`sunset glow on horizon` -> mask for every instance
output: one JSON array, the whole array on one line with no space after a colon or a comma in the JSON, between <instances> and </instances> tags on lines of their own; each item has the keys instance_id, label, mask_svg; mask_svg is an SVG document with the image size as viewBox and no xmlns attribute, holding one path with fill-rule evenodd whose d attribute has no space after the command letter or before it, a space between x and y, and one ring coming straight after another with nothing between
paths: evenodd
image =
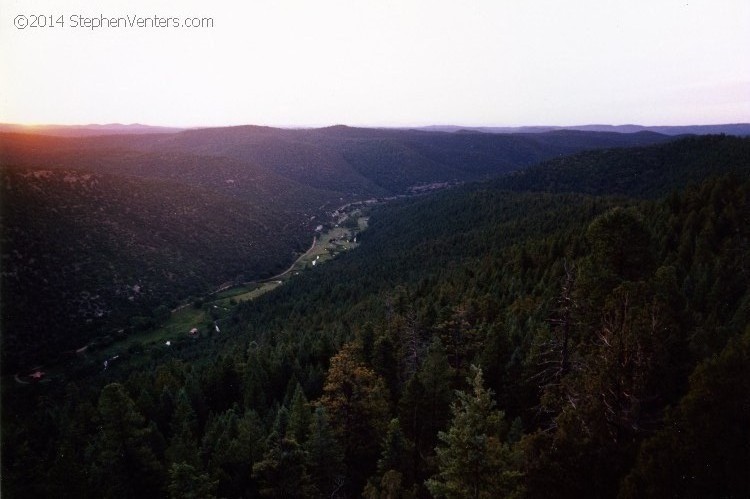
<instances>
[{"instance_id":1,"label":"sunset glow on horizon","mask_svg":"<svg viewBox=\"0 0 750 499\"><path fill-rule=\"evenodd\" d=\"M613 124L674 125L750 122L750 3L746 1L584 2L514 2L480 1L463 4L448 2L250 1L239 7L228 2L141 1L92 7L89 1L9 0L0 11L0 122L33 125L49 124L136 123L152 125L191 127L249 124L299 127L344 124L356 126L418 126L440 124L491 126Z\"/></svg>"}]
</instances>

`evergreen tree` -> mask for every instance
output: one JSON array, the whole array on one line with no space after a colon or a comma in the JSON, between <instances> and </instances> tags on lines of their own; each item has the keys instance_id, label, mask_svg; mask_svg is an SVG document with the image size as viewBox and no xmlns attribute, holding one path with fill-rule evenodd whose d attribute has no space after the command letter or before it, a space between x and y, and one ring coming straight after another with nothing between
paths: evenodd
<instances>
[{"instance_id":1,"label":"evergreen tree","mask_svg":"<svg viewBox=\"0 0 750 499\"><path fill-rule=\"evenodd\" d=\"M328 421L325 408L319 405L313 414L309 430L310 435L304 447L306 452L306 466L312 482L318 494L324 497L332 497L343 486L344 459L343 450L337 439Z\"/></svg>"},{"instance_id":2,"label":"evergreen tree","mask_svg":"<svg viewBox=\"0 0 750 499\"><path fill-rule=\"evenodd\" d=\"M416 375L411 378L405 387L403 395L399 403L399 415L405 435L412 441L409 474L410 478L420 484L435 472L434 463L434 450L438 440L438 431L445 429L450 419L450 406L452 395L450 384L452 373L442 342L436 337L428 350L425 361Z\"/></svg>"},{"instance_id":3,"label":"evergreen tree","mask_svg":"<svg viewBox=\"0 0 750 499\"><path fill-rule=\"evenodd\" d=\"M408 469L408 463L405 458L409 455L410 444L406 439L401 430L400 424L398 419L392 419L389 424L387 433L383 441L381 456L377 464L377 470L379 474L383 474L389 470L404 471Z\"/></svg>"},{"instance_id":4,"label":"evergreen tree","mask_svg":"<svg viewBox=\"0 0 750 499\"><path fill-rule=\"evenodd\" d=\"M301 386L297 383L291 405L288 427L286 432L287 438L293 439L300 444L304 444L307 440L312 420L312 415L306 398Z\"/></svg>"},{"instance_id":5,"label":"evergreen tree","mask_svg":"<svg viewBox=\"0 0 750 499\"><path fill-rule=\"evenodd\" d=\"M385 498L400 498L415 497L411 462L411 456L413 452L412 444L408 442L401 430L398 419L392 419L388 427L388 431L382 443L381 456L377 464L377 473L369 481L365 489L364 496L372 499Z\"/></svg>"},{"instance_id":6,"label":"evergreen tree","mask_svg":"<svg viewBox=\"0 0 750 499\"><path fill-rule=\"evenodd\" d=\"M267 450L262 460L254 464L252 475L257 482L260 494L264 497L277 497L300 498L308 497L311 492L311 485L309 476L305 467L305 454L303 449L292 439L281 437L274 431L269 437L267 443Z\"/></svg>"},{"instance_id":7,"label":"evergreen tree","mask_svg":"<svg viewBox=\"0 0 750 499\"><path fill-rule=\"evenodd\" d=\"M397 349L389 334L387 332L377 337L373 346L372 361L372 365L375 371L384 381L391 397L395 396L399 393L401 381L399 375L399 364L395 353Z\"/></svg>"},{"instance_id":8,"label":"evergreen tree","mask_svg":"<svg viewBox=\"0 0 750 499\"><path fill-rule=\"evenodd\" d=\"M332 360L324 387L324 394L319 403L324 406L339 440L344 445L345 462L349 464L348 473L353 491L359 491L364 484L365 479L374 471L378 453L378 445L385 433L389 413L385 386L382 379L361 361L359 347L355 344L346 344Z\"/></svg>"},{"instance_id":9,"label":"evergreen tree","mask_svg":"<svg viewBox=\"0 0 750 499\"><path fill-rule=\"evenodd\" d=\"M195 467L199 467L200 458L196 436L197 428L197 420L186 393L183 388L178 393L176 405L171 424L173 435L166 453L167 460L172 463L181 463L188 464Z\"/></svg>"},{"instance_id":10,"label":"evergreen tree","mask_svg":"<svg viewBox=\"0 0 750 499\"><path fill-rule=\"evenodd\" d=\"M669 412L663 429L645 441L641 447L636 464L621 486L620 497L626 498L647 497L748 497L750 493L750 476L747 471L750 460L750 434L747 427L750 420L750 391L738 387L738 381L750 378L750 326L743 335L730 341L721 353L706 360L696 368L690 379L690 388L677 407Z\"/></svg>"},{"instance_id":11,"label":"evergreen tree","mask_svg":"<svg viewBox=\"0 0 750 499\"><path fill-rule=\"evenodd\" d=\"M238 417L237 410L235 406L224 413L209 419L202 441L202 454L207 463L209 474L212 480L218 480L216 494L220 497L237 497L250 496L256 493L251 478L253 463L260 459L264 450L264 433L261 422L255 413L251 411L246 412L242 417Z\"/></svg>"},{"instance_id":12,"label":"evergreen tree","mask_svg":"<svg viewBox=\"0 0 750 499\"><path fill-rule=\"evenodd\" d=\"M211 481L206 473L198 473L192 465L184 463L173 463L169 470L169 482L168 489L171 499L215 499L214 491L218 481Z\"/></svg>"},{"instance_id":13,"label":"evergreen tree","mask_svg":"<svg viewBox=\"0 0 750 499\"><path fill-rule=\"evenodd\" d=\"M413 439L420 452L427 453L432 451L437 441L437 433L446 427L449 419L449 408L452 397L450 385L452 373L445 350L441 341L436 336L428 351L425 361L415 377L413 385L408 385L406 390L410 395L403 398L401 402L401 414L406 427L410 430L407 434Z\"/></svg>"},{"instance_id":14,"label":"evergreen tree","mask_svg":"<svg viewBox=\"0 0 750 499\"><path fill-rule=\"evenodd\" d=\"M503 413L494 409L494 403L491 392L484 387L481 370L471 365L472 377L466 380L471 384L473 393L457 392L458 399L451 407L453 417L449 431L438 433L442 444L436 449L439 473L426 482L427 488L435 497L458 498L486 498L503 497L518 494L520 474L516 469L516 457L508 444L501 441L504 430Z\"/></svg>"},{"instance_id":15,"label":"evergreen tree","mask_svg":"<svg viewBox=\"0 0 750 499\"><path fill-rule=\"evenodd\" d=\"M52 486L63 497L83 497L91 495L87 488L87 467L80 465L86 462L86 449L90 442L91 438L97 431L97 408L87 400L83 400L77 386L72 383L66 387L67 413L64 418L61 438L56 444L56 451L55 460L49 475ZM4 462L9 458L8 453L4 454ZM8 432L7 426L3 432Z\"/></svg>"},{"instance_id":16,"label":"evergreen tree","mask_svg":"<svg viewBox=\"0 0 750 499\"><path fill-rule=\"evenodd\" d=\"M190 464L191 466L198 467L200 463L200 456L197 441L189 428L188 424L182 424L179 431L174 434L166 451L167 462L174 463Z\"/></svg>"},{"instance_id":17,"label":"evergreen tree","mask_svg":"<svg viewBox=\"0 0 750 499\"><path fill-rule=\"evenodd\" d=\"M114 383L104 387L99 398L98 411L100 426L100 431L93 445L94 462L92 471L93 485L106 497L143 497L161 489L162 483L162 468L150 446L154 426L147 427L143 418L135 409L135 405L121 384Z\"/></svg>"},{"instance_id":18,"label":"evergreen tree","mask_svg":"<svg viewBox=\"0 0 750 499\"><path fill-rule=\"evenodd\" d=\"M289 424L289 412L286 407L282 405L278 408L272 429L279 437L284 437L286 436Z\"/></svg>"}]
</instances>

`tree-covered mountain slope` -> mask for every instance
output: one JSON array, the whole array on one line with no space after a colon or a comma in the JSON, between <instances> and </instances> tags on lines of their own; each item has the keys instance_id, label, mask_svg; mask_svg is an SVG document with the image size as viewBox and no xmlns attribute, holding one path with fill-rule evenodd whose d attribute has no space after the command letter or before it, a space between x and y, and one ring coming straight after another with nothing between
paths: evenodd
<instances>
[{"instance_id":1,"label":"tree-covered mountain slope","mask_svg":"<svg viewBox=\"0 0 750 499\"><path fill-rule=\"evenodd\" d=\"M19 497L62 495L250 497L459 497L468 490L480 497L636 497L691 494L739 497L748 495L748 392L740 388L746 373L750 277L750 179L744 169L733 172L733 155L718 154L716 141L707 140L693 152L714 158L710 175L685 187L669 178L668 195L650 199L565 193L509 192L492 182L468 185L431 195L387 203L371 210L369 228L359 235L361 246L292 279L273 292L238 306L209 337L126 356L106 370L65 385L62 381L5 387L13 406L3 412L3 492Z\"/></svg>"},{"instance_id":2,"label":"tree-covered mountain slope","mask_svg":"<svg viewBox=\"0 0 750 499\"><path fill-rule=\"evenodd\" d=\"M316 226L327 221L327 213L350 201L408 193L412 188L467 181L497 175L552 156L591 147L658 142L668 138L654 134L638 135L559 133L512 137L333 127L324 129L290 130L247 126L158 133L71 137L13 133L0 133L0 165L2 169L2 211L0 219L3 301L0 311L5 340L2 355L4 372L48 360L59 353L82 347L90 338L153 322L155 311L171 307L193 295L203 294L241 276L248 280L268 276L289 265L311 240ZM135 294L125 291L128 286L140 290Z\"/></svg>"},{"instance_id":3,"label":"tree-covered mountain slope","mask_svg":"<svg viewBox=\"0 0 750 499\"><path fill-rule=\"evenodd\" d=\"M585 152L548 161L498 179L495 185L499 188L519 191L576 192L590 194L657 198L693 183L698 183L709 176L730 173L746 176L750 170L750 138L717 135L684 138L670 143L634 148L620 148Z\"/></svg>"},{"instance_id":4,"label":"tree-covered mountain slope","mask_svg":"<svg viewBox=\"0 0 750 499\"><path fill-rule=\"evenodd\" d=\"M153 321L159 309L172 309L191 295L198 296L224 282L256 279L280 272L297 253L306 250L312 239L311 224L288 216L289 207L281 206L272 198L264 205L186 182L59 169L2 168L2 253L3 363L5 369L16 369L84 346L95 336L110 335L121 329L138 328Z\"/></svg>"},{"instance_id":5,"label":"tree-covered mountain slope","mask_svg":"<svg viewBox=\"0 0 750 499\"><path fill-rule=\"evenodd\" d=\"M510 135L491 135L479 133L432 133L408 130L356 128L337 126L319 129L291 130L247 126L219 129L191 130L165 137L158 142L148 142L149 150L163 149L194 152L203 155L220 155L257 163L296 180L305 180L317 187L338 190L353 189L355 178L364 186L376 185L382 193L399 194L418 184L452 181L470 181L495 176L554 157L593 148L644 145L667 141L669 137L651 133L628 134L571 132L563 131L544 134Z\"/></svg>"},{"instance_id":6,"label":"tree-covered mountain slope","mask_svg":"<svg viewBox=\"0 0 750 499\"><path fill-rule=\"evenodd\" d=\"M252 126L187 130L177 133L134 135L116 135L76 138L0 133L3 163L17 166L60 167L149 176L163 176L174 170L175 165L193 158L193 162L213 158L233 160L245 167L321 189L359 196L400 194L417 184L452 181L471 181L498 175L551 158L593 148L644 145L673 140L669 137L652 133L622 134L614 133L557 131L543 134L500 135L477 133L435 133L405 130L352 128L343 126L294 130ZM212 175L205 173L205 179L210 180Z\"/></svg>"}]
</instances>

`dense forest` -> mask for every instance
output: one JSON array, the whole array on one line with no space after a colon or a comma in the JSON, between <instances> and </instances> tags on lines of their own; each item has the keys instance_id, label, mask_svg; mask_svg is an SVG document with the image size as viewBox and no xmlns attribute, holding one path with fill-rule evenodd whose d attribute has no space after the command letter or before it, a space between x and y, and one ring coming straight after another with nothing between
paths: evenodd
<instances>
[{"instance_id":1,"label":"dense forest","mask_svg":"<svg viewBox=\"0 0 750 499\"><path fill-rule=\"evenodd\" d=\"M0 283L7 293L0 314L3 327L2 372L6 374L63 358L91 343L103 344L158 323L167 311L229 283L270 277L285 268L310 245L315 227L330 221L330 213L346 203L378 197L391 197L494 176L560 155L585 149L659 143L670 139L655 133L628 134L568 132L509 136L474 132L457 134L336 127L296 130L249 126L176 131L158 127L51 128L50 132L83 134L76 137L0 132L0 258L3 268Z\"/></svg>"},{"instance_id":2,"label":"dense forest","mask_svg":"<svg viewBox=\"0 0 750 499\"><path fill-rule=\"evenodd\" d=\"M6 497L404 497L747 497L750 493L747 465L750 460L750 393L742 384L750 375L750 139L710 135L645 147L588 152L553 160L511 176L373 206L358 248L295 277L274 291L236 306L213 334L166 349L130 353L97 373L70 373L63 379L21 385L3 378L2 491ZM402 157L395 145L375 154L366 147L345 153L362 159Z\"/></svg>"}]
</instances>

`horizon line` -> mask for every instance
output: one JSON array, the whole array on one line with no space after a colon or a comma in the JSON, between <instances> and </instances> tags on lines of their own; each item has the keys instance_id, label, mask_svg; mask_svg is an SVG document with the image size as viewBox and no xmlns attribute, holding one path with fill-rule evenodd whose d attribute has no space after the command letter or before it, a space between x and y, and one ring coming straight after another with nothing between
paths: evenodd
<instances>
[{"instance_id":1,"label":"horizon line","mask_svg":"<svg viewBox=\"0 0 750 499\"><path fill-rule=\"evenodd\" d=\"M443 123L421 124L350 124L344 123L318 124L266 124L246 123L236 124L230 123L218 125L178 125L150 124L137 122L127 123L118 122L96 123L40 123L0 122L0 127L16 127L29 129L40 128L82 128L125 127L161 128L185 130L240 127L247 126L284 129L318 129L338 127L373 129L414 129L437 128L476 129L503 129L548 128L562 129L582 127L608 127L619 128L628 127L651 128L669 128L725 126L750 125L750 120L743 122L698 123L682 124L642 124L634 122L612 124L614 123L596 122L563 125L553 124L465 124Z\"/></svg>"}]
</instances>

